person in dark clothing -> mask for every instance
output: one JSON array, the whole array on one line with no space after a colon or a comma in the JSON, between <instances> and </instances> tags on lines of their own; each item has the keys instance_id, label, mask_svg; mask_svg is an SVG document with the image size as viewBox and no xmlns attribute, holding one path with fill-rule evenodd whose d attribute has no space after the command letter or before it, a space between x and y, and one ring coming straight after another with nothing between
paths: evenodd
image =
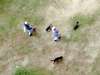
<instances>
[{"instance_id":1,"label":"person in dark clothing","mask_svg":"<svg viewBox=\"0 0 100 75\"><path fill-rule=\"evenodd\" d=\"M77 30L78 29L80 25L79 26L79 21L77 21L75 26L74 26L73 30Z\"/></svg>"},{"instance_id":2,"label":"person in dark clothing","mask_svg":"<svg viewBox=\"0 0 100 75\"><path fill-rule=\"evenodd\" d=\"M26 20L24 23L24 32L28 32L29 36L32 36L32 33L35 32L36 32L36 28L31 28L33 27L29 24L28 23Z\"/></svg>"}]
</instances>

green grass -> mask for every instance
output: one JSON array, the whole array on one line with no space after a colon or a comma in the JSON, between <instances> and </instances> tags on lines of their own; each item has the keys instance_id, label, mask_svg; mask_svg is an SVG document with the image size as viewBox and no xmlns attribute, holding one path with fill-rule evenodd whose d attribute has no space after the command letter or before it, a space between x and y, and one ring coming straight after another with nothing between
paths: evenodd
<instances>
[{"instance_id":1,"label":"green grass","mask_svg":"<svg viewBox=\"0 0 100 75\"><path fill-rule=\"evenodd\" d=\"M12 40L12 41L8 43L11 44L14 42L15 42L11 47L13 46L12 50L13 48L15 52L23 54L27 54L33 51L32 46L31 44L30 46L30 42L32 41L26 40L29 38L25 38L23 37L21 38L25 41L19 41L19 44L16 44L18 39L17 39L18 37L23 36L23 31L20 30L22 29L17 27L21 27L21 25L24 21L28 21L30 24L34 25L34 26L39 28L39 25L41 28L42 24L43 26L45 21L44 20L45 17L41 14L39 14L37 13L44 12L44 8L48 5L48 1L50 0L37 0L39 1L35 0L0 0L0 9L1 7L0 12L0 45L2 45L5 41L5 39Z\"/></svg>"},{"instance_id":2,"label":"green grass","mask_svg":"<svg viewBox=\"0 0 100 75\"><path fill-rule=\"evenodd\" d=\"M69 19L69 22L73 28L78 20L79 22L80 27L75 31L72 32L71 37L69 40L71 41L78 42L83 40L87 40L85 36L88 35L84 32L81 32L81 30L88 27L89 26L94 25L97 20L99 17L100 13L100 9L97 9L95 13L91 15L86 15L83 13L78 13L73 16ZM84 37L83 38L83 36L84 36Z\"/></svg>"},{"instance_id":3,"label":"green grass","mask_svg":"<svg viewBox=\"0 0 100 75\"><path fill-rule=\"evenodd\" d=\"M80 25L78 29L75 31L73 29L72 35L71 33L71 38L68 40L72 41L77 42L86 40L86 35L88 35L84 32L82 32L82 29L87 28L85 27L93 25L96 21L96 17L98 16L92 15L84 15L80 13L75 14L74 16L69 19L69 21L72 27L74 27L75 26L77 21L79 21L79 25ZM84 36L84 37L83 38L83 36Z\"/></svg>"},{"instance_id":4,"label":"green grass","mask_svg":"<svg viewBox=\"0 0 100 75\"><path fill-rule=\"evenodd\" d=\"M30 69L26 68L20 68L16 69L16 70L14 75L54 75L52 73L46 70L42 69L36 69L30 68L32 69L28 68Z\"/></svg>"},{"instance_id":5,"label":"green grass","mask_svg":"<svg viewBox=\"0 0 100 75\"><path fill-rule=\"evenodd\" d=\"M11 0L0 0L0 13L3 13L6 7L10 4Z\"/></svg>"},{"instance_id":6,"label":"green grass","mask_svg":"<svg viewBox=\"0 0 100 75\"><path fill-rule=\"evenodd\" d=\"M100 14L100 9L96 9L98 10L92 15L85 15L81 13L78 13L73 16L69 19L69 21L73 28L75 25L77 20L78 22L79 20L80 26L76 31L72 32L72 34L71 39L68 40L73 41L79 42L78 41L86 40L85 35L86 37L86 33L85 32L81 32L82 29L87 27L88 26L94 25L98 18ZM84 36L84 37L83 38L83 36Z\"/></svg>"},{"instance_id":7,"label":"green grass","mask_svg":"<svg viewBox=\"0 0 100 75\"><path fill-rule=\"evenodd\" d=\"M72 25L75 25L76 21L79 21L80 23L81 28L82 27L90 25L94 23L95 21L95 17L92 15L87 15L89 16L81 14L77 14L75 15L72 17L71 17L70 21Z\"/></svg>"},{"instance_id":8,"label":"green grass","mask_svg":"<svg viewBox=\"0 0 100 75\"><path fill-rule=\"evenodd\" d=\"M43 1L39 0L38 1L36 0L0 0L0 9L1 7L0 11L0 15L1 13L0 18L0 23L1 21L0 28L0 34L4 33L3 34L10 32L9 31L10 29L11 31L14 27L15 29L18 24L21 24L21 22L26 21L30 22L32 25L43 25L44 23L44 17L40 14L36 14L41 11L40 10L42 7L42 9L48 4L48 0L41 0Z\"/></svg>"},{"instance_id":9,"label":"green grass","mask_svg":"<svg viewBox=\"0 0 100 75\"><path fill-rule=\"evenodd\" d=\"M23 19L21 20L26 20L30 22L31 22L36 25L43 24L44 20L44 17L40 14L37 13L44 11L44 8L47 4L48 6L48 0L41 0L43 1L39 0L38 1L36 0L18 0L20 1L16 0L13 0L7 8L5 8L5 12L9 12L9 14L12 14L18 16L16 17Z\"/></svg>"},{"instance_id":10,"label":"green grass","mask_svg":"<svg viewBox=\"0 0 100 75\"><path fill-rule=\"evenodd\" d=\"M12 17L13 16L12 22L14 18L15 19L18 19L27 20L31 22L32 22L37 25L44 21L44 19L42 15L40 14L36 14L39 12L44 11L40 9L44 9L45 6L48 5L48 1L50 0L41 0L43 1L39 0L38 1L36 0L12 0L14 1L10 0L1 0L0 3L1 9L2 9L4 10L0 10L1 12L0 13L5 13L6 16L6 14Z\"/></svg>"},{"instance_id":11,"label":"green grass","mask_svg":"<svg viewBox=\"0 0 100 75\"><path fill-rule=\"evenodd\" d=\"M1 15L3 13L4 16L2 16L6 19L7 17L9 19L9 23L7 20L6 22L8 23L4 26L8 26L9 24L9 27L16 26L14 25L18 24L19 21L20 23L19 19L23 21L27 20L28 21L34 24L35 25L45 24L44 23L44 19L43 15L37 13L44 11L45 6L48 5L48 1L50 0L41 0L43 1L39 0L38 1L36 0L0 0L0 6L1 10L0 8L1 13L0 11Z\"/></svg>"},{"instance_id":12,"label":"green grass","mask_svg":"<svg viewBox=\"0 0 100 75\"><path fill-rule=\"evenodd\" d=\"M96 61L92 64L92 68L90 74L91 75L100 75L100 56L99 56L94 60ZM100 54L99 52L98 56Z\"/></svg>"}]
</instances>

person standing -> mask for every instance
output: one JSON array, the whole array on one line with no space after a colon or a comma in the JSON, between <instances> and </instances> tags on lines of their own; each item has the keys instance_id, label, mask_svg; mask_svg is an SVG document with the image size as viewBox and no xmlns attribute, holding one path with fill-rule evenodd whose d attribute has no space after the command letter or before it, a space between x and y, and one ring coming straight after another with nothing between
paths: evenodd
<instances>
[{"instance_id":1,"label":"person standing","mask_svg":"<svg viewBox=\"0 0 100 75\"><path fill-rule=\"evenodd\" d=\"M33 28L32 27L26 20L24 23L23 30L24 28L24 32L28 32L29 36L32 36L32 33L36 31L36 30L37 29Z\"/></svg>"},{"instance_id":2,"label":"person standing","mask_svg":"<svg viewBox=\"0 0 100 75\"><path fill-rule=\"evenodd\" d=\"M55 41L57 41L61 39L61 36L59 30L55 27L53 25L52 29L52 33L53 39Z\"/></svg>"}]
</instances>

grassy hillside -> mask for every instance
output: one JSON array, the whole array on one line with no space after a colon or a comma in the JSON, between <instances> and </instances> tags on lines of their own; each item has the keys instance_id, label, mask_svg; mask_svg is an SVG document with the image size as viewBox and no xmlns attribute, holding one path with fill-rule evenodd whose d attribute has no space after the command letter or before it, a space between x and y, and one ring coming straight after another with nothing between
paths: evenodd
<instances>
[{"instance_id":1,"label":"grassy hillside","mask_svg":"<svg viewBox=\"0 0 100 75\"><path fill-rule=\"evenodd\" d=\"M100 75L99 68L100 70L99 61L98 62L100 55L99 56L100 43L100 38L99 40L100 32L100 21L99 23L100 17L100 4L99 6L100 1L94 0L44 0L0 0L0 75L14 75L13 73L15 73L15 75L42 75L48 75L52 72L56 75ZM58 28L61 33L62 37L62 39L58 42L54 42L52 39L51 32L47 33L45 30L46 26L51 23ZM31 37L24 33L22 29L22 25L24 21L28 21L31 24L37 28L37 33ZM51 63L50 60L53 56L58 56L60 55L64 56L64 60L60 64L56 64L56 65ZM76 21L79 21L80 25L80 26L76 31L72 30L76 23ZM30 69L31 66L31 68L38 67L38 71L36 72L32 72L36 69ZM19 68L17 71L16 67L23 67L25 68ZM20 71L23 74L19 74ZM48 71L44 70L47 69ZM40 69L43 68L42 70Z\"/></svg>"}]
</instances>

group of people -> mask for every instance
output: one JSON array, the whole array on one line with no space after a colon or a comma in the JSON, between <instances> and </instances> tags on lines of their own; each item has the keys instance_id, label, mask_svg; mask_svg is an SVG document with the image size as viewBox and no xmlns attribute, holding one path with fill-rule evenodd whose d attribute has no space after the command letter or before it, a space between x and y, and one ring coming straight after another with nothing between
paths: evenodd
<instances>
[{"instance_id":1,"label":"group of people","mask_svg":"<svg viewBox=\"0 0 100 75\"><path fill-rule=\"evenodd\" d=\"M51 31L52 32L52 36L54 41L59 41L61 39L61 35L59 31L56 27L51 24L45 29L48 33L49 32Z\"/></svg>"},{"instance_id":2,"label":"group of people","mask_svg":"<svg viewBox=\"0 0 100 75\"><path fill-rule=\"evenodd\" d=\"M52 37L54 41L59 41L61 39L61 35L59 31L56 27L51 24L47 27L46 27L45 31L48 32L52 32ZM29 36L32 36L33 33L36 32L36 28L34 27L31 26L33 25L30 25L26 20L23 25L23 28L24 32L27 32Z\"/></svg>"}]
</instances>

